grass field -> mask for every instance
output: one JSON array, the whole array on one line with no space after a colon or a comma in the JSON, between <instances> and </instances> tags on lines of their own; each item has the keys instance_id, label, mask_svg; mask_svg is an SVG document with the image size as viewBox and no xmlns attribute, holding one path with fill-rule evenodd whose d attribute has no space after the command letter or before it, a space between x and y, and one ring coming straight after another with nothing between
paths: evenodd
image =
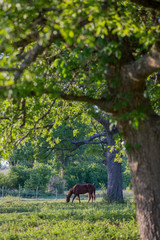
<instances>
[{"instance_id":1,"label":"grass field","mask_svg":"<svg viewBox=\"0 0 160 240\"><path fill-rule=\"evenodd\" d=\"M131 197L122 204L110 204L106 202L103 202L101 197L96 198L96 202L87 204L87 198L82 196L82 202L80 205L77 200L73 203L66 203L64 198L56 200L47 200L41 199L37 200L29 199L21 199L19 202L17 198L6 197L0 200L0 239L11 239L9 240L18 239L44 239L48 240L53 239L63 240L82 239L99 240L103 239L107 240L114 239L116 240L121 239L130 239L139 240L139 235L136 218L135 206Z\"/></svg>"}]
</instances>

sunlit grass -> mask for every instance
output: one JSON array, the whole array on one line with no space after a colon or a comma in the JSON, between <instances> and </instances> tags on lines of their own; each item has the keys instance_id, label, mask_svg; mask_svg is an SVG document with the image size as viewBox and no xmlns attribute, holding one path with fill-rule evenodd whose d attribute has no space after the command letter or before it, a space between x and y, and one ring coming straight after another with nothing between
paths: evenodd
<instances>
[{"instance_id":1,"label":"sunlit grass","mask_svg":"<svg viewBox=\"0 0 160 240\"><path fill-rule=\"evenodd\" d=\"M110 204L103 202L99 194L99 196L94 203L87 203L87 198L82 196L82 201L80 205L77 200L73 203L66 203L64 198L56 200L50 200L39 199L38 201L34 199L21 199L9 197L0 200L0 233L1 231L0 239L41 239L62 239L66 240L77 239L98 239L96 240L105 239L109 240L112 239L139 239L138 227L137 227L135 207L133 199L125 200L124 204Z\"/></svg>"}]
</instances>

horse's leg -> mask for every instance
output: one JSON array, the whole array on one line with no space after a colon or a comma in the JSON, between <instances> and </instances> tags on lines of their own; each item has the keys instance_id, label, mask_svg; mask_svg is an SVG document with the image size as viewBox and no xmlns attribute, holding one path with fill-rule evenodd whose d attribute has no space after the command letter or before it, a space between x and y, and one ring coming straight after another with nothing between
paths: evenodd
<instances>
[{"instance_id":1,"label":"horse's leg","mask_svg":"<svg viewBox=\"0 0 160 240\"><path fill-rule=\"evenodd\" d=\"M91 195L92 199L92 204L93 202L93 192Z\"/></svg>"},{"instance_id":2,"label":"horse's leg","mask_svg":"<svg viewBox=\"0 0 160 240\"><path fill-rule=\"evenodd\" d=\"M78 194L77 196L79 200L79 204L80 202L81 204L80 197Z\"/></svg>"},{"instance_id":3,"label":"horse's leg","mask_svg":"<svg viewBox=\"0 0 160 240\"><path fill-rule=\"evenodd\" d=\"M88 198L88 204L91 198L91 194L90 192L88 196L89 200Z\"/></svg>"},{"instance_id":4,"label":"horse's leg","mask_svg":"<svg viewBox=\"0 0 160 240\"><path fill-rule=\"evenodd\" d=\"M75 198L76 198L76 194L74 194L74 196L72 200L72 204Z\"/></svg>"}]
</instances>

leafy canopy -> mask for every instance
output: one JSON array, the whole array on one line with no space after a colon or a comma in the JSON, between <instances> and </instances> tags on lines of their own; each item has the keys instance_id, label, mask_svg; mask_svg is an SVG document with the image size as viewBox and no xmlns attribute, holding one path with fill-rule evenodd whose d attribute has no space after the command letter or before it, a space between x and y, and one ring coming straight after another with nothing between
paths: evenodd
<instances>
[{"instance_id":1,"label":"leafy canopy","mask_svg":"<svg viewBox=\"0 0 160 240\"><path fill-rule=\"evenodd\" d=\"M123 109L122 119L131 119L134 127L138 128L138 121L145 118L142 107L137 107L126 112L126 108L129 106L132 96L130 92L124 93L122 88L121 90L119 71L124 65L137 60L145 54L149 52L150 47L154 44L158 37L159 32L158 15L156 10L151 10L137 5L130 1L98 0L62 0L47 1L39 0L30 1L22 0L2 0L0 4L0 23L2 27L0 31L0 50L1 54L0 59L0 106L1 110L0 117L0 131L2 138L0 139L1 151L8 141L9 144L18 144L31 135L36 137L36 131L40 130L42 135L48 133L51 125L56 128L65 117L79 111L80 105L69 106L56 99L60 97L69 100L84 101L93 105L97 105L104 110L104 103L112 100L112 104L108 106L108 111L113 112ZM149 88L149 93L154 106L158 112L159 110L158 102L160 90L157 84ZM102 100L100 104L98 100Z\"/></svg>"}]
</instances>

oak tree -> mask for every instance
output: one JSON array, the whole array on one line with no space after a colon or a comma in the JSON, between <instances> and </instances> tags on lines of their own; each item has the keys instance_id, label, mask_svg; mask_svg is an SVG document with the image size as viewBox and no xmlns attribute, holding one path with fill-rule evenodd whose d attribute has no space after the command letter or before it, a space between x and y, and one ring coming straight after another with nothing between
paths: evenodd
<instances>
[{"instance_id":1,"label":"oak tree","mask_svg":"<svg viewBox=\"0 0 160 240\"><path fill-rule=\"evenodd\" d=\"M26 1L6 0L1 2L0 15L1 28L0 49L1 55L0 59L1 65L0 88L1 100L1 131L2 135L1 144L5 143L6 138L13 142L17 132L28 127L26 121L27 117L33 125L28 131L25 136L38 127L41 119L45 117L46 112L33 124L31 110L45 103L54 106L54 97L60 97L66 100L83 102L97 106L102 110L112 115L117 122L118 129L122 134L127 148L136 204L138 222L140 229L141 239L160 239L160 147L160 118L159 114L160 104L160 96L159 83L154 75L160 68L160 53L159 18L160 4L158 0L151 1L137 0L126 1L102 0L62 0L45 0ZM14 127L7 131L9 125ZM22 136L19 141L23 140Z\"/></svg>"}]
</instances>

